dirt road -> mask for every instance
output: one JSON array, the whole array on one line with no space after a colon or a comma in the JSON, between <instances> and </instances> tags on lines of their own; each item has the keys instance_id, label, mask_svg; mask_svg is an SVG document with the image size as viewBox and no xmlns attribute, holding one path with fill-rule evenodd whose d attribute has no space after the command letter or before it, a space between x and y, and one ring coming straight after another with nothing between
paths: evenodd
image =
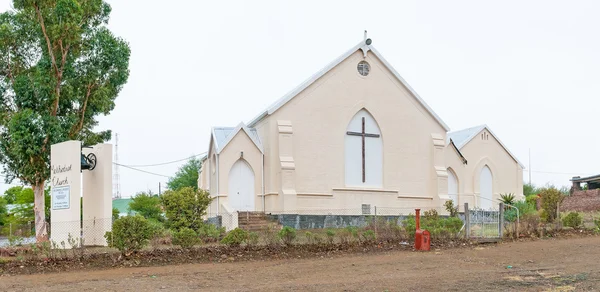
<instances>
[{"instance_id":1,"label":"dirt road","mask_svg":"<svg viewBox=\"0 0 600 292\"><path fill-rule=\"evenodd\" d=\"M375 254L349 255L336 257L279 261L219 263L142 268L125 268L86 272L74 272L55 274L0 277L0 291L220 291L491 291L579 291L600 290L600 237L593 236L582 238L549 240L481 246L470 248L433 251L427 253L403 251Z\"/></svg>"}]
</instances>

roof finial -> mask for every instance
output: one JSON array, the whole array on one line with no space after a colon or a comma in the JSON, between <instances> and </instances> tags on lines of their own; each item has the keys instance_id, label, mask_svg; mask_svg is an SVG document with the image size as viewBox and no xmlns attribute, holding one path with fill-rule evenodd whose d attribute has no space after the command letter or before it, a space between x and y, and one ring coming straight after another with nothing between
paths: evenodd
<instances>
[{"instance_id":1,"label":"roof finial","mask_svg":"<svg viewBox=\"0 0 600 292\"><path fill-rule=\"evenodd\" d=\"M367 30L364 30L364 41L368 40L367 39Z\"/></svg>"}]
</instances>

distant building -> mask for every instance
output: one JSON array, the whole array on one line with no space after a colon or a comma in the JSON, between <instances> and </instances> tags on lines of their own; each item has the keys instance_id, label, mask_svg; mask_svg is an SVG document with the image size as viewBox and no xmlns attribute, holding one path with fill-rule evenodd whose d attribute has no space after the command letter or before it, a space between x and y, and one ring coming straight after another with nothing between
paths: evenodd
<instances>
[{"instance_id":1,"label":"distant building","mask_svg":"<svg viewBox=\"0 0 600 292\"><path fill-rule=\"evenodd\" d=\"M580 178L582 177L577 176L572 178L571 180L572 182L573 190L581 190L582 188L580 184L585 183L588 190L591 190L600 188L600 175L593 175L595 176L591 176Z\"/></svg>"}]
</instances>

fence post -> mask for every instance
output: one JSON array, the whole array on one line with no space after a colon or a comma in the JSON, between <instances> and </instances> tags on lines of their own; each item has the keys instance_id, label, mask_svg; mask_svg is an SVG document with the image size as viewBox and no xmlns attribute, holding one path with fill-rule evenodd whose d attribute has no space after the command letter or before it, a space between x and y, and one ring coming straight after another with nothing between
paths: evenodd
<instances>
[{"instance_id":1,"label":"fence post","mask_svg":"<svg viewBox=\"0 0 600 292\"><path fill-rule=\"evenodd\" d=\"M503 236L504 218L504 203L500 202L502 203L499 203L499 214L498 218L499 222L498 227L499 228L498 233L500 238L504 237Z\"/></svg>"},{"instance_id":2,"label":"fence post","mask_svg":"<svg viewBox=\"0 0 600 292\"><path fill-rule=\"evenodd\" d=\"M468 203L465 203L464 205L465 223L465 229L466 233L465 234L465 238L469 238L470 236L470 214L469 210Z\"/></svg>"}]
</instances>

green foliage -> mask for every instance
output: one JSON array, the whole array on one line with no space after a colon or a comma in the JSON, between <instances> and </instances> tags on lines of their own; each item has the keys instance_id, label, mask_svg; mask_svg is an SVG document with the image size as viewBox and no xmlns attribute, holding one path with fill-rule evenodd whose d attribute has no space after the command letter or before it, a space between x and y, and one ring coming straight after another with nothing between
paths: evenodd
<instances>
[{"instance_id":1,"label":"green foliage","mask_svg":"<svg viewBox=\"0 0 600 292\"><path fill-rule=\"evenodd\" d=\"M447 212L449 212L451 218L452 217L458 217L458 206L454 206L454 202L451 200L449 200L444 203L444 206Z\"/></svg>"},{"instance_id":2,"label":"green foliage","mask_svg":"<svg viewBox=\"0 0 600 292\"><path fill-rule=\"evenodd\" d=\"M135 212L148 219L154 219L160 221L164 220L162 215L161 202L158 196L142 192L135 195L129 203L129 209Z\"/></svg>"},{"instance_id":3,"label":"green foliage","mask_svg":"<svg viewBox=\"0 0 600 292\"><path fill-rule=\"evenodd\" d=\"M259 234L255 232L249 232L248 234L248 238L246 244L251 245L257 245L259 240Z\"/></svg>"},{"instance_id":4,"label":"green foliage","mask_svg":"<svg viewBox=\"0 0 600 292\"><path fill-rule=\"evenodd\" d=\"M433 238L437 237L440 238L452 238L457 236L463 225L463 223L461 219L457 217L441 218L435 209L423 212L425 213L421 218L421 230L428 230ZM409 238L414 238L416 227L416 220L415 216L411 214L404 219L402 223L407 233Z\"/></svg>"},{"instance_id":5,"label":"green foliage","mask_svg":"<svg viewBox=\"0 0 600 292\"><path fill-rule=\"evenodd\" d=\"M200 244L200 239L195 231L189 228L185 227L183 228L182 228L178 231L173 232L173 244L181 247L185 249L187 249L191 248L195 245Z\"/></svg>"},{"instance_id":6,"label":"green foliage","mask_svg":"<svg viewBox=\"0 0 600 292\"><path fill-rule=\"evenodd\" d=\"M341 243L349 243L359 238L358 228L353 226L347 226L347 227L338 232L338 236L340 239Z\"/></svg>"},{"instance_id":7,"label":"green foliage","mask_svg":"<svg viewBox=\"0 0 600 292\"><path fill-rule=\"evenodd\" d=\"M326 231L326 235L327 241L329 244L333 244L334 240L336 234L334 230L330 229L329 229Z\"/></svg>"},{"instance_id":8,"label":"green foliage","mask_svg":"<svg viewBox=\"0 0 600 292\"><path fill-rule=\"evenodd\" d=\"M512 193L508 193L504 194L500 194L500 198L501 202L505 204L512 205L514 204L516 198L514 194Z\"/></svg>"},{"instance_id":9,"label":"green foliage","mask_svg":"<svg viewBox=\"0 0 600 292\"><path fill-rule=\"evenodd\" d=\"M60 0L56 1L13 1L14 8L0 14L0 98L0 162L3 166L7 183L16 178L34 187L37 207L36 226L41 227L45 218L44 183L50 179L50 145L69 140L81 140L87 146L110 140L111 131L95 132L99 115L107 115L114 109L115 99L128 79L130 50L125 41L113 35L107 27L111 7L103 0ZM40 231L39 238L45 236L44 228L36 228Z\"/></svg>"},{"instance_id":10,"label":"green foliage","mask_svg":"<svg viewBox=\"0 0 600 292\"><path fill-rule=\"evenodd\" d=\"M117 208L112 208L112 219L115 220L119 218L120 212Z\"/></svg>"},{"instance_id":11,"label":"green foliage","mask_svg":"<svg viewBox=\"0 0 600 292\"><path fill-rule=\"evenodd\" d=\"M21 186L13 186L5 191L3 196L6 201L7 204L15 204L17 200L17 195L20 194L23 189L23 187Z\"/></svg>"},{"instance_id":12,"label":"green foliage","mask_svg":"<svg viewBox=\"0 0 600 292\"><path fill-rule=\"evenodd\" d=\"M366 242L374 242L376 239L376 234L374 230L366 230L360 235L362 236L362 240Z\"/></svg>"},{"instance_id":13,"label":"green foliage","mask_svg":"<svg viewBox=\"0 0 600 292\"><path fill-rule=\"evenodd\" d=\"M6 200L2 197L0 197L0 226L2 226L6 224L8 219L8 215L7 206Z\"/></svg>"},{"instance_id":14,"label":"green foliage","mask_svg":"<svg viewBox=\"0 0 600 292\"><path fill-rule=\"evenodd\" d=\"M533 206L537 209L537 201L539 197L537 194L534 194L526 196L526 201L527 203L532 205Z\"/></svg>"},{"instance_id":15,"label":"green foliage","mask_svg":"<svg viewBox=\"0 0 600 292\"><path fill-rule=\"evenodd\" d=\"M536 213L536 210L533 204L531 204L526 201L517 201L512 205L518 209L519 216L522 217L528 214L532 214ZM513 208L507 208L504 213L504 216L505 220L511 222L515 222L517 218L517 212L518 211Z\"/></svg>"},{"instance_id":16,"label":"green foliage","mask_svg":"<svg viewBox=\"0 0 600 292\"><path fill-rule=\"evenodd\" d=\"M170 190L178 190L185 187L190 187L197 190L198 184L199 173L201 168L201 163L199 159L194 157L190 159L187 163L180 167L175 176L169 179L167 185Z\"/></svg>"},{"instance_id":17,"label":"green foliage","mask_svg":"<svg viewBox=\"0 0 600 292\"><path fill-rule=\"evenodd\" d=\"M134 216L124 216L114 221L111 232L106 232L105 237L109 246L116 248L124 255L127 256L144 248L148 243L153 234L153 229L150 222L139 214Z\"/></svg>"},{"instance_id":18,"label":"green foliage","mask_svg":"<svg viewBox=\"0 0 600 292\"><path fill-rule=\"evenodd\" d=\"M217 242L226 234L226 230L224 226L219 228L215 225L211 224L202 224L200 228L198 230L198 234L202 241L207 242Z\"/></svg>"},{"instance_id":19,"label":"green foliage","mask_svg":"<svg viewBox=\"0 0 600 292\"><path fill-rule=\"evenodd\" d=\"M226 235L221 241L221 243L226 245L233 246L238 246L242 244L243 243L247 242L249 236L247 231L239 228L235 228L226 234Z\"/></svg>"},{"instance_id":20,"label":"green foliage","mask_svg":"<svg viewBox=\"0 0 600 292\"><path fill-rule=\"evenodd\" d=\"M21 192L16 192L19 188L13 190L15 198L14 202L15 206L12 212L13 215L11 219L11 223L18 224L28 224L35 221L33 208L34 202L34 191L30 188L24 188L20 187ZM45 205L44 203L45 211L45 220L48 221L50 220L50 200L49 187L44 193Z\"/></svg>"},{"instance_id":21,"label":"green foliage","mask_svg":"<svg viewBox=\"0 0 600 292\"><path fill-rule=\"evenodd\" d=\"M537 195L540 191L535 185L531 184L524 184L523 187L523 195L526 197L532 195Z\"/></svg>"},{"instance_id":22,"label":"green foliage","mask_svg":"<svg viewBox=\"0 0 600 292\"><path fill-rule=\"evenodd\" d=\"M600 231L600 218L596 219L594 219L594 223L595 225L596 231Z\"/></svg>"},{"instance_id":23,"label":"green foliage","mask_svg":"<svg viewBox=\"0 0 600 292\"><path fill-rule=\"evenodd\" d=\"M551 187L542 190L540 194L541 198L541 206L543 210L542 220L546 222L554 222L557 217L557 205L561 203L564 199L565 195L555 188Z\"/></svg>"},{"instance_id":24,"label":"green foliage","mask_svg":"<svg viewBox=\"0 0 600 292\"><path fill-rule=\"evenodd\" d=\"M176 230L185 227L192 229L197 230L202 226L203 218L210 203L211 199L208 192L203 190L196 190L190 187L185 187L175 191L171 190L166 191L160 198L165 210L167 221L169 227Z\"/></svg>"},{"instance_id":25,"label":"green foliage","mask_svg":"<svg viewBox=\"0 0 600 292\"><path fill-rule=\"evenodd\" d=\"M279 232L278 235L285 245L291 245L296 238L297 234L296 233L296 229L293 228L288 226L284 226Z\"/></svg>"},{"instance_id":26,"label":"green foliage","mask_svg":"<svg viewBox=\"0 0 600 292\"><path fill-rule=\"evenodd\" d=\"M570 212L569 214L565 216L562 220L563 225L566 226L575 228L580 227L583 223L583 219L582 215L576 212Z\"/></svg>"}]
</instances>

